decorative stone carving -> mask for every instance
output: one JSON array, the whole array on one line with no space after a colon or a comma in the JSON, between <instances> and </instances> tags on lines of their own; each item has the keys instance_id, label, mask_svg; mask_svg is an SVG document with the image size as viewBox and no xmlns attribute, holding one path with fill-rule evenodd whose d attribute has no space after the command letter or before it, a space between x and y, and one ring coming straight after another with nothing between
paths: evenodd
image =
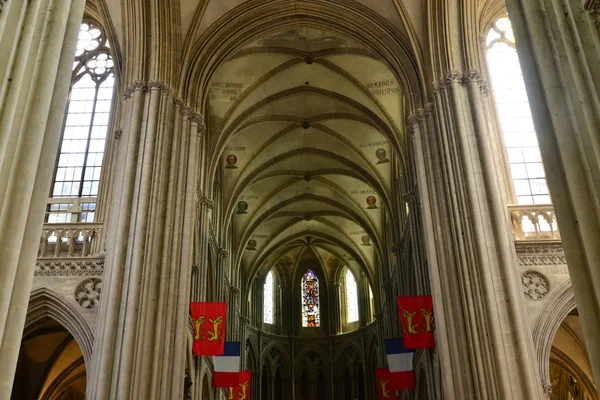
<instances>
[{"instance_id":1,"label":"decorative stone carving","mask_svg":"<svg viewBox=\"0 0 600 400\"><path fill-rule=\"evenodd\" d=\"M8 0L0 0L0 13L3 10L4 4L8 2Z\"/></svg>"},{"instance_id":2,"label":"decorative stone carving","mask_svg":"<svg viewBox=\"0 0 600 400\"><path fill-rule=\"evenodd\" d=\"M146 91L148 87L146 83L145 82L140 80L135 80L132 84L124 93L124 99L125 101L129 101L134 92L139 91Z\"/></svg>"},{"instance_id":3,"label":"decorative stone carving","mask_svg":"<svg viewBox=\"0 0 600 400\"><path fill-rule=\"evenodd\" d=\"M553 394L553 389L551 384L547 382L542 382L543 391L547 398L551 399Z\"/></svg>"},{"instance_id":4,"label":"decorative stone carving","mask_svg":"<svg viewBox=\"0 0 600 400\"><path fill-rule=\"evenodd\" d=\"M588 10L595 23L598 28L600 28L600 0L587 0L585 4L585 9Z\"/></svg>"},{"instance_id":5,"label":"decorative stone carving","mask_svg":"<svg viewBox=\"0 0 600 400\"><path fill-rule=\"evenodd\" d=\"M80 259L56 259L50 260L38 259L36 266L35 276L45 277L68 276L102 276L104 267L104 259L100 258L84 258Z\"/></svg>"},{"instance_id":6,"label":"decorative stone carving","mask_svg":"<svg viewBox=\"0 0 600 400\"><path fill-rule=\"evenodd\" d=\"M74 294L75 299L78 301L79 305L85 308L92 308L96 306L99 301L102 288L102 279L94 277L83 280L76 288Z\"/></svg>"},{"instance_id":7,"label":"decorative stone carving","mask_svg":"<svg viewBox=\"0 0 600 400\"><path fill-rule=\"evenodd\" d=\"M479 87L481 94L485 97L489 96L490 90L489 91L489 86L487 81L482 79L479 83Z\"/></svg>"},{"instance_id":8,"label":"decorative stone carving","mask_svg":"<svg viewBox=\"0 0 600 400\"><path fill-rule=\"evenodd\" d=\"M147 90L150 91L158 90L162 90L164 86L161 82L155 81L150 81L147 86Z\"/></svg>"},{"instance_id":9,"label":"decorative stone carving","mask_svg":"<svg viewBox=\"0 0 600 400\"><path fill-rule=\"evenodd\" d=\"M474 69L472 69L464 72L463 77L463 82L468 82L466 81L475 82L480 82L482 78L480 72Z\"/></svg>"},{"instance_id":10,"label":"decorative stone carving","mask_svg":"<svg viewBox=\"0 0 600 400\"><path fill-rule=\"evenodd\" d=\"M123 131L119 129L114 132L114 135L115 139L120 140L122 136L123 132Z\"/></svg>"},{"instance_id":11,"label":"decorative stone carving","mask_svg":"<svg viewBox=\"0 0 600 400\"><path fill-rule=\"evenodd\" d=\"M454 71L451 71L445 76L444 81L447 84L459 83L461 82L463 78L463 74L462 74L458 71L452 70Z\"/></svg>"},{"instance_id":12,"label":"decorative stone carving","mask_svg":"<svg viewBox=\"0 0 600 400\"><path fill-rule=\"evenodd\" d=\"M536 271L525 271L521 276L521 281L524 289L524 293L527 298L534 300L540 300L544 298L549 293L550 289L550 284L548 279L542 274Z\"/></svg>"},{"instance_id":13,"label":"decorative stone carving","mask_svg":"<svg viewBox=\"0 0 600 400\"><path fill-rule=\"evenodd\" d=\"M519 265L528 267L533 266L556 265L566 265L566 259L563 248L561 244L553 243L516 243L515 246Z\"/></svg>"}]
</instances>

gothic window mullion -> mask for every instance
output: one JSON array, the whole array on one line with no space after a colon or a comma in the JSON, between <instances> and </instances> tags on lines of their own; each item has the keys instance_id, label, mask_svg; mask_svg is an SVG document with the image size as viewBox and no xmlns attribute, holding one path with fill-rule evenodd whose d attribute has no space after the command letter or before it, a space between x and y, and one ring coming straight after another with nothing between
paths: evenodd
<instances>
[{"instance_id":1,"label":"gothic window mullion","mask_svg":"<svg viewBox=\"0 0 600 400\"><path fill-rule=\"evenodd\" d=\"M90 145L91 141L92 131L94 127L94 123L96 116L96 108L98 99L98 95L101 83L97 81L94 99L92 109L90 123L88 131L86 147L85 153L80 180L80 184L79 188L78 197L82 197L86 172L88 161Z\"/></svg>"}]
</instances>

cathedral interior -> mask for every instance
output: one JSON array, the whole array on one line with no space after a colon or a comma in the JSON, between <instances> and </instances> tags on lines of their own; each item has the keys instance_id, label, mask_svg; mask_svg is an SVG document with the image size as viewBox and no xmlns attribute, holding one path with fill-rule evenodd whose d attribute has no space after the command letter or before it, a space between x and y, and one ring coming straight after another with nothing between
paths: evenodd
<instances>
[{"instance_id":1,"label":"cathedral interior","mask_svg":"<svg viewBox=\"0 0 600 400\"><path fill-rule=\"evenodd\" d=\"M433 296L435 349L417 349L413 362L416 388L400 391L390 399L600 400L600 347L600 0L0 0L0 400L44 400L233 399L225 390L213 387L214 360L192 354L194 327L189 311L190 302L227 302L227 341L241 342L241 368L252 372L250 393L235 400L379 400L375 370L388 367L384 340L403 337L396 296Z\"/></svg>"}]
</instances>

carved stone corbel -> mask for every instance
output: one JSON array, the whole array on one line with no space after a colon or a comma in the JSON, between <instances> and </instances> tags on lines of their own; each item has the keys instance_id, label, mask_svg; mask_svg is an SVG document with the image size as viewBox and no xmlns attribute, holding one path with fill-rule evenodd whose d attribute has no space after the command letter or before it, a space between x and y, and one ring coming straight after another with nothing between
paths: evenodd
<instances>
[{"instance_id":1,"label":"carved stone corbel","mask_svg":"<svg viewBox=\"0 0 600 400\"><path fill-rule=\"evenodd\" d=\"M584 3L584 8L589 11L589 12L597 27L600 28L600 0L587 0L585 4Z\"/></svg>"}]
</instances>

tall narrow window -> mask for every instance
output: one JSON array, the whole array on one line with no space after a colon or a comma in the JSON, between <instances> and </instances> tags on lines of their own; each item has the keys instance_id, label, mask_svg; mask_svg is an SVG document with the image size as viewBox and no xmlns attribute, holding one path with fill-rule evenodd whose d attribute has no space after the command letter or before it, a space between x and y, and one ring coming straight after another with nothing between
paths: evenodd
<instances>
[{"instance_id":1,"label":"tall narrow window","mask_svg":"<svg viewBox=\"0 0 600 400\"><path fill-rule=\"evenodd\" d=\"M487 61L498 115L504 140L507 150L513 184L518 204L547 204L551 202L541 158L528 99L515 46L515 41L510 21L505 17L497 20L489 32L486 40L487 48Z\"/></svg>"},{"instance_id":2,"label":"tall narrow window","mask_svg":"<svg viewBox=\"0 0 600 400\"><path fill-rule=\"evenodd\" d=\"M346 310L347 322L354 322L358 321L359 317L358 306L358 297L357 284L353 274L348 268L345 277L346 304Z\"/></svg>"},{"instance_id":3,"label":"tall narrow window","mask_svg":"<svg viewBox=\"0 0 600 400\"><path fill-rule=\"evenodd\" d=\"M274 272L270 271L267 276L263 288L263 322L267 324L274 324L274 284L273 273Z\"/></svg>"},{"instance_id":4,"label":"tall narrow window","mask_svg":"<svg viewBox=\"0 0 600 400\"><path fill-rule=\"evenodd\" d=\"M302 278L301 286L302 292L302 327L320 327L320 313L319 306L320 308L319 297L319 281L315 273L309 269Z\"/></svg>"},{"instance_id":5,"label":"tall narrow window","mask_svg":"<svg viewBox=\"0 0 600 400\"><path fill-rule=\"evenodd\" d=\"M85 22L81 25L73 69L70 96L54 178L48 210L47 222L93 222L100 178L114 85L114 70L108 42L102 31L91 23Z\"/></svg>"}]
</instances>

